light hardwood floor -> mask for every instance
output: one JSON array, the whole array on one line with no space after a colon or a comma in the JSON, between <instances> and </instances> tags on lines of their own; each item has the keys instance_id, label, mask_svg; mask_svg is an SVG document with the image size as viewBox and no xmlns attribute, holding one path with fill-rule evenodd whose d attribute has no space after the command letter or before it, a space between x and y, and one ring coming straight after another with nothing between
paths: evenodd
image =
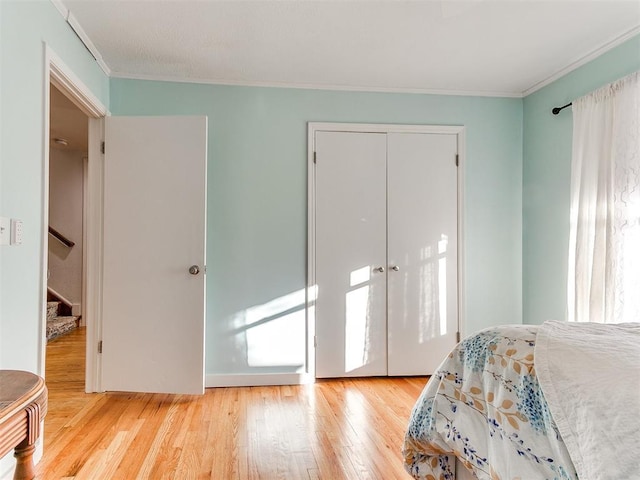
<instances>
[{"instance_id":1,"label":"light hardwood floor","mask_svg":"<svg viewBox=\"0 0 640 480\"><path fill-rule=\"evenodd\" d=\"M83 394L84 349L84 330L80 329L47 345L46 379L50 394L50 409L45 421L45 453L37 468L37 479L179 479L211 479L220 480L243 479L321 479L326 480L357 479L408 479L402 464L401 449L404 432L412 406L426 382L426 378L381 378L319 381L315 385L293 386L207 389L204 396L117 393Z\"/></svg>"}]
</instances>

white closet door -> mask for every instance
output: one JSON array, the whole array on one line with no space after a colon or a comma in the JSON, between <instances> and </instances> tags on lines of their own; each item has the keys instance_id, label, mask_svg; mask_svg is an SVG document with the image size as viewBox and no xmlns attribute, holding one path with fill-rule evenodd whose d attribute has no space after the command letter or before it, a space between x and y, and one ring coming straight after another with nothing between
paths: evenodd
<instances>
[{"instance_id":1,"label":"white closet door","mask_svg":"<svg viewBox=\"0 0 640 480\"><path fill-rule=\"evenodd\" d=\"M390 133L388 139L388 244L389 263L388 284L388 375L414 375L433 374L442 360L455 345L458 326L457 272L457 169L455 162L458 136L442 134L412 134Z\"/></svg>"},{"instance_id":2,"label":"white closet door","mask_svg":"<svg viewBox=\"0 0 640 480\"><path fill-rule=\"evenodd\" d=\"M315 138L316 156L316 281L318 291L316 305L316 374L317 378L387 375L386 341L386 135L370 133L316 132Z\"/></svg>"}]
</instances>

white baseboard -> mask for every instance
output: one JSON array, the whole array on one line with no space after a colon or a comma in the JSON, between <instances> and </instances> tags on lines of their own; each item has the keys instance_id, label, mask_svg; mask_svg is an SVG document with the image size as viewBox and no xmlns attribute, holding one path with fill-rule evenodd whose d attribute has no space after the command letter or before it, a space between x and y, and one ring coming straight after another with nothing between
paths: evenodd
<instances>
[{"instance_id":1,"label":"white baseboard","mask_svg":"<svg viewBox=\"0 0 640 480\"><path fill-rule=\"evenodd\" d=\"M274 374L211 374L205 376L205 388L224 387L264 386L311 384L315 382L315 378L311 375L307 373L287 373L283 374L278 373Z\"/></svg>"}]
</instances>

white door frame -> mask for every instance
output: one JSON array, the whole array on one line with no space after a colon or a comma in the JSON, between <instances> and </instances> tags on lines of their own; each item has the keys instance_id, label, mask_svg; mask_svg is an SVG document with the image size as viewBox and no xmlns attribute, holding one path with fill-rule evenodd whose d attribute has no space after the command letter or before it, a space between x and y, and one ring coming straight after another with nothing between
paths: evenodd
<instances>
[{"instance_id":1,"label":"white door frame","mask_svg":"<svg viewBox=\"0 0 640 480\"><path fill-rule=\"evenodd\" d=\"M458 161L457 190L458 210L457 214L458 240L458 330L461 336L465 336L466 314L464 307L464 266L464 169L466 153L465 126L423 125L376 124L341 123L321 122L308 122L307 178L308 182L307 189L307 277L305 307L307 330L307 373L315 379L315 309L316 289L315 238L316 232L315 209L316 205L315 160L315 133L319 131L342 132L447 134L457 135Z\"/></svg>"},{"instance_id":2,"label":"white door frame","mask_svg":"<svg viewBox=\"0 0 640 480\"><path fill-rule=\"evenodd\" d=\"M44 58L43 153L41 267L40 345L39 374L44 377L46 354L46 314L47 290L48 239L50 114L50 84L52 84L67 96L89 119L89 146L84 195L84 220L83 235L84 247L83 270L83 298L82 313L87 329L86 352L85 392L101 392L100 357L98 353L98 343L100 339L102 323L101 312L102 251L103 181L103 157L100 151L100 146L103 136L104 117L110 113L101 102L48 45L44 42Z\"/></svg>"}]
</instances>

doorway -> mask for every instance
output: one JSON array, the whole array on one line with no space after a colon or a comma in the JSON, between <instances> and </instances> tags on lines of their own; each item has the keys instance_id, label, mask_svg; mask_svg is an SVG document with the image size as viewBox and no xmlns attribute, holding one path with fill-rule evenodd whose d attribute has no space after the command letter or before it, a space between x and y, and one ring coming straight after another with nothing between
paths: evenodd
<instances>
[{"instance_id":1,"label":"doorway","mask_svg":"<svg viewBox=\"0 0 640 480\"><path fill-rule=\"evenodd\" d=\"M84 203L88 154L88 117L63 93L51 83L49 89L49 135L48 212L44 215L48 218L46 316L46 345L45 374L50 395L50 407L68 417L75 415L77 406L57 400L70 394L84 392L85 388L86 352L86 321L84 313L86 276L85 257ZM57 425L47 424L47 442L56 436Z\"/></svg>"},{"instance_id":2,"label":"doorway","mask_svg":"<svg viewBox=\"0 0 640 480\"><path fill-rule=\"evenodd\" d=\"M83 303L85 278L84 257L84 199L86 168L88 157L88 117L58 89L54 85L50 85L50 110L49 179L48 244L47 305L47 342L51 341L77 328L84 327L83 312Z\"/></svg>"},{"instance_id":3,"label":"doorway","mask_svg":"<svg viewBox=\"0 0 640 480\"><path fill-rule=\"evenodd\" d=\"M45 144L43 163L42 247L41 300L42 324L41 329L40 372L45 376L47 357L47 312L50 299L60 302L61 307L51 305L50 315L69 316L73 325L61 328L77 331L80 325L84 337L74 355L84 360L85 367L79 374L80 388L87 392L100 391L98 344L100 325L100 304L102 199L102 180L103 162L100 150L106 108L102 104L49 47L45 45L44 72L43 133ZM73 193L61 192L64 185L72 185ZM51 278L50 267L57 269ZM57 183L55 187L49 184L54 178ZM57 230L53 222L60 222ZM76 119L69 124L71 116Z\"/></svg>"},{"instance_id":4,"label":"doorway","mask_svg":"<svg viewBox=\"0 0 640 480\"><path fill-rule=\"evenodd\" d=\"M86 329L86 347L85 392L102 392L106 386L113 390L147 391L138 383L125 387L109 383L115 376L108 376L125 351L134 351L134 360L119 372L134 372L128 367L142 357L152 363L139 377L148 382L157 381L152 390L176 393L197 393L180 387L165 390L159 383L170 379L185 383L188 371L202 394L204 389L204 278L205 262L206 150L207 128L206 117L105 117L108 112L47 47L45 53L45 140L49 144L49 81L88 117L88 144L84 196L84 294L82 316ZM155 287L150 290L164 302L171 299L174 310L162 308L163 316L149 314L148 302L131 301L126 305L130 315L134 304L138 310L130 323L116 325L115 319L121 318L124 310L114 311L113 306L121 304L122 290L113 272L147 272L150 264L162 273L150 277L164 283L162 293ZM42 312L44 317L47 286L49 197L48 186L50 159L48 148L44 157L42 284ZM154 352L147 357L141 354L142 341L132 344L127 328L134 324L140 326L142 317L151 327L140 329L140 337ZM147 193L146 203L133 198L124 204L125 197L141 195L140 185L147 183L156 187L160 186L160 169L164 176L161 190ZM196 295L188 297L168 281L169 277L189 286ZM149 282L136 277L130 285L148 296ZM131 239L141 240L134 227L152 237L140 248L131 246ZM185 299L196 315L189 315L190 323L185 323L185 310L174 311ZM178 207L177 198L195 200L198 204ZM134 146L156 148L142 155L131 150ZM187 159L197 160L198 168L185 168ZM40 371L45 372L45 344L43 344ZM158 170L158 149L167 159ZM195 334L198 338L181 341L179 335ZM132 214L132 206L139 207L144 204L146 211ZM180 364L187 359L194 368L181 369ZM137 179L132 181L132 166L136 167ZM136 298L132 291L126 291L127 299ZM148 172L154 172L154 180L149 183ZM172 218L171 229L167 229L167 218ZM169 206L158 208L163 200ZM173 255L162 254L168 248ZM176 265L170 263L181 255ZM177 220L192 221L185 225ZM143 251L148 255L135 255Z\"/></svg>"}]
</instances>

